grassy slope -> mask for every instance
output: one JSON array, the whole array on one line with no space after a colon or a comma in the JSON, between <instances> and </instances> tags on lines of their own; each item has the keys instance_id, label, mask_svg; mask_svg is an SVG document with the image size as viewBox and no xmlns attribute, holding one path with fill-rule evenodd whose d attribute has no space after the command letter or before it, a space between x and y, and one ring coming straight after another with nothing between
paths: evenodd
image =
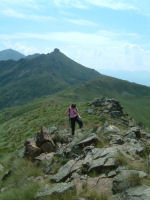
<instances>
[{"instance_id":1,"label":"grassy slope","mask_svg":"<svg viewBox=\"0 0 150 200\"><path fill-rule=\"evenodd\" d=\"M32 59L22 59L18 61L6 61L0 62L0 95L1 93L0 102L0 109L8 107L17 105L24 104L33 100L40 97L53 94L66 88L72 85L89 80L93 79L99 76L100 74L94 70L85 67L77 63L66 56L62 52L55 52L45 55L45 54L37 56Z\"/></svg>"},{"instance_id":2,"label":"grassy slope","mask_svg":"<svg viewBox=\"0 0 150 200\"><path fill-rule=\"evenodd\" d=\"M26 182L27 178L32 176L34 177L42 175L43 176L42 170L29 161L22 159L18 158L16 150L22 148L26 138L33 137L36 132L39 131L41 126L56 126L60 128L65 128L69 129L68 121L68 117L63 115L66 109L73 100L73 94L69 95L74 90L70 90L65 92L68 93L67 98L63 97L64 93L58 94L52 97L49 97L37 100L33 103L28 104L4 110L5 111L0 112L0 158L1 162L5 168L5 172L13 167L17 167L15 171L6 181L2 182L0 180L0 187L7 187L8 185L15 184L15 187L8 190L0 195L1 200L23 200L32 200L40 187L44 186L36 183L30 182L32 181ZM146 109L150 103L147 98L140 98L131 97L126 99L120 97L120 99L127 110L132 114L137 116L139 108L139 118L142 119L141 116L148 114ZM77 102L78 108L82 117L86 128L94 128L99 126L100 122L96 115L89 115L84 111L88 109L87 103L83 101L84 102ZM91 91L91 98L95 97L99 97L97 90L94 89L94 92ZM67 200L71 200L73 195L71 197L67 197L61 198ZM77 101L82 97L82 95L77 98L74 95L74 99ZM0 175L0 179L4 173L4 172ZM83 95L87 99L89 98ZM136 103L138 106L137 108Z\"/></svg>"},{"instance_id":3,"label":"grassy slope","mask_svg":"<svg viewBox=\"0 0 150 200\"><path fill-rule=\"evenodd\" d=\"M149 120L150 116L150 88L140 85L105 76L103 76L99 79L84 83L54 95L41 99L39 99L32 103L4 110L5 111L0 112L0 149L3 151L19 148L23 146L24 139L28 137L32 137L37 131L39 131L41 126L51 126L55 125L63 128L68 127L68 119L64 117L64 113L69 104L73 102L77 102L83 116L84 122L85 120L87 126L89 122L88 117L84 112L85 107L87 102L93 100L93 98L105 96L118 99L124 107L125 112L129 113L133 118L144 123L150 129L150 124ZM95 123L93 119L92 123Z\"/></svg>"},{"instance_id":4,"label":"grassy slope","mask_svg":"<svg viewBox=\"0 0 150 200\"><path fill-rule=\"evenodd\" d=\"M64 114L66 110L69 106L71 102L67 101L62 102L58 100L57 102L55 98L55 100L50 97L49 97L42 99L38 100L32 104L25 105L12 108L4 110L5 111L0 112L0 151L3 152L12 151L10 150L18 149L23 147L24 141L26 138L33 137L36 132L40 130L41 126L56 126L60 128L65 128L69 129L68 118L69 117L64 115ZM78 107L80 111L82 118L83 116L85 126L87 127L91 125L91 123L95 124L96 123L94 115L92 121L90 120L88 115L84 112L87 107L87 103L77 103Z\"/></svg>"},{"instance_id":5,"label":"grassy slope","mask_svg":"<svg viewBox=\"0 0 150 200\"><path fill-rule=\"evenodd\" d=\"M101 78L99 79L93 80L89 82L80 84L80 85L73 87L62 92L57 95L57 99L63 101L63 99L71 100L81 102L92 100L95 98L104 96L118 99L123 106L126 112L129 114L138 121L140 121L150 128L150 120L149 122L150 116L150 87L148 87L141 85L118 79L106 76L101 76Z\"/></svg>"}]
</instances>

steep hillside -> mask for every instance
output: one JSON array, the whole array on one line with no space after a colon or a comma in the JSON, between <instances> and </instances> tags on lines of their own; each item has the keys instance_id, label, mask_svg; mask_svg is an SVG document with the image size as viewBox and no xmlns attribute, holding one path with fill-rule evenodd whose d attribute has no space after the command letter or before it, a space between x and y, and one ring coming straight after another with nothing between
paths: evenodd
<instances>
[{"instance_id":1,"label":"steep hillside","mask_svg":"<svg viewBox=\"0 0 150 200\"><path fill-rule=\"evenodd\" d=\"M18 61L4 61L0 62L0 95L1 93L0 102L0 108L12 106L25 103L33 100L33 99L48 95L50 95L62 90L70 86L86 81L93 79L101 75L94 70L85 67L75 62L66 56L57 49L56 49L51 53L46 55L44 54L28 59L22 59Z\"/></svg>"},{"instance_id":2,"label":"steep hillside","mask_svg":"<svg viewBox=\"0 0 150 200\"><path fill-rule=\"evenodd\" d=\"M126 111L138 121L143 122L146 126L150 127L150 121L149 123L150 115L150 87L145 86L122 80L107 76L101 75L101 77L97 79L84 83L80 84L77 86L72 87L66 90L59 93L55 98L59 99L61 101L65 100L77 102L82 102L91 100L94 98L106 96L112 98L117 98L122 104L125 108Z\"/></svg>"},{"instance_id":3,"label":"steep hillside","mask_svg":"<svg viewBox=\"0 0 150 200\"><path fill-rule=\"evenodd\" d=\"M0 51L0 61L3 60L18 60L25 57L24 55L17 51L12 49L5 49L7 50Z\"/></svg>"},{"instance_id":4,"label":"steep hillside","mask_svg":"<svg viewBox=\"0 0 150 200\"><path fill-rule=\"evenodd\" d=\"M43 104L37 101L37 107L29 104L20 114L16 108L16 116L1 124L2 129L4 134L0 134L0 147L4 147L0 152L1 161L0 166L0 199L3 200L61 200L80 200L78 199L89 200L146 200L150 200L150 172L147 164L149 153L150 134L123 110L122 106L116 99L105 98L97 99L89 103L78 104L84 125L84 129L76 129L74 137L70 133L70 129L68 125L68 115L64 119L64 114L67 104L56 103L47 99ZM4 114L11 114L11 109ZM9 128L7 135L4 129Z\"/></svg>"},{"instance_id":5,"label":"steep hillside","mask_svg":"<svg viewBox=\"0 0 150 200\"><path fill-rule=\"evenodd\" d=\"M115 78L103 75L101 75L101 77L91 81L84 83L80 84L77 86L71 88L60 93L59 97L70 98L68 97L75 99L76 97L81 101L86 100L90 100L96 97L97 96L104 96L122 98L120 97L132 98L137 97L135 98L146 97L150 97L150 87L130 82Z\"/></svg>"}]
</instances>

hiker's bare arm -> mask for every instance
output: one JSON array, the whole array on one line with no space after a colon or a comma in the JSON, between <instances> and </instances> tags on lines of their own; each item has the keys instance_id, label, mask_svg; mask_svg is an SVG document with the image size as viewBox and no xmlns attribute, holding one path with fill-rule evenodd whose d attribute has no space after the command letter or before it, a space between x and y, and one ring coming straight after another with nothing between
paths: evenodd
<instances>
[{"instance_id":1,"label":"hiker's bare arm","mask_svg":"<svg viewBox=\"0 0 150 200\"><path fill-rule=\"evenodd\" d=\"M64 112L65 115L69 114L69 110L67 109L65 113Z\"/></svg>"},{"instance_id":2,"label":"hiker's bare arm","mask_svg":"<svg viewBox=\"0 0 150 200\"><path fill-rule=\"evenodd\" d=\"M80 114L78 112L78 117L81 118Z\"/></svg>"}]
</instances>

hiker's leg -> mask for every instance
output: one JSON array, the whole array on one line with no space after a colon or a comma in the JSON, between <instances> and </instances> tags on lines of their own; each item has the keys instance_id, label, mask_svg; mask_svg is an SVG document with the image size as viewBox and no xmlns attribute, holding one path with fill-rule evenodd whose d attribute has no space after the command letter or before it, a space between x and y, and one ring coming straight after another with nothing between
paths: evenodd
<instances>
[{"instance_id":1,"label":"hiker's leg","mask_svg":"<svg viewBox=\"0 0 150 200\"><path fill-rule=\"evenodd\" d=\"M71 123L72 135L74 135L75 129L75 123L76 119L74 118L69 119L71 120Z\"/></svg>"},{"instance_id":2,"label":"hiker's leg","mask_svg":"<svg viewBox=\"0 0 150 200\"><path fill-rule=\"evenodd\" d=\"M78 117L77 116L76 120L79 126L79 128L82 128L83 127L83 123L81 119Z\"/></svg>"},{"instance_id":3,"label":"hiker's leg","mask_svg":"<svg viewBox=\"0 0 150 200\"><path fill-rule=\"evenodd\" d=\"M69 115L69 125L71 128L71 119Z\"/></svg>"}]
</instances>

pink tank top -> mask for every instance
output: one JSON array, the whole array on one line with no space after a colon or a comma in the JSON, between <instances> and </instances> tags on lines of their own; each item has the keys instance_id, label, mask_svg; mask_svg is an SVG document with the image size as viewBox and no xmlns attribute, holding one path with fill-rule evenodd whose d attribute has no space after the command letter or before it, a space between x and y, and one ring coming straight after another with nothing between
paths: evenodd
<instances>
[{"instance_id":1,"label":"pink tank top","mask_svg":"<svg viewBox=\"0 0 150 200\"><path fill-rule=\"evenodd\" d=\"M74 118L78 116L78 112L77 108L71 108L70 106L69 111L70 118Z\"/></svg>"}]
</instances>

